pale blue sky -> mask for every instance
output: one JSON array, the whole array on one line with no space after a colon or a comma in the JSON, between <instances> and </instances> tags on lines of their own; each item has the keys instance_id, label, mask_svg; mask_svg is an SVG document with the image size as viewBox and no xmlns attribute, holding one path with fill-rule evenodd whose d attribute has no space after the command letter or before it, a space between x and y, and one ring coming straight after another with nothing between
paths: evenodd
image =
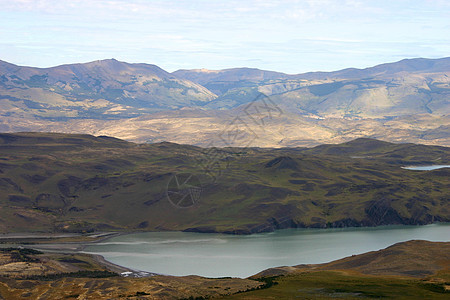
<instances>
[{"instance_id":1,"label":"pale blue sky","mask_svg":"<svg viewBox=\"0 0 450 300\"><path fill-rule=\"evenodd\" d=\"M184 68L199 68L218 69L244 66L293 73L322 70L327 71L351 67L365 67L406 58L421 57L434 58L450 56L450 1L444 0L377 0L288 0L284 1L266 0L237 1L191 0L180 1L124 0L0 0L0 59L21 65L44 67L109 58L130 62L142 62L155 64L169 71Z\"/></svg>"}]
</instances>

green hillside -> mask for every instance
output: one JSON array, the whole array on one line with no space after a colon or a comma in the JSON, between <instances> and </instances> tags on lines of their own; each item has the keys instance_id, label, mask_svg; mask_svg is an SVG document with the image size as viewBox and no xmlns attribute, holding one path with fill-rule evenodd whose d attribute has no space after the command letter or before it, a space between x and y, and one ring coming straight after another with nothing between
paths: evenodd
<instances>
[{"instance_id":1,"label":"green hillside","mask_svg":"<svg viewBox=\"0 0 450 300\"><path fill-rule=\"evenodd\" d=\"M280 267L267 270L251 277L266 283L266 289L245 292L222 298L223 299L337 299L383 298L388 299L448 299L449 291L450 258L449 251L450 243L446 242L436 243L418 240L414 240L395 244L385 249L352 256L328 263L317 265L301 265L293 267Z\"/></svg>"},{"instance_id":2,"label":"green hillside","mask_svg":"<svg viewBox=\"0 0 450 300\"><path fill-rule=\"evenodd\" d=\"M368 139L361 139L339 145L328 145L311 148L261 149L255 148L203 148L169 143L135 144L112 138L99 136L40 133L0 134L0 205L2 212L0 227L1 232L36 231L57 231L78 232L116 230L180 230L245 234L290 227L321 227L372 226L387 224L422 224L450 220L448 168L425 172L401 169L404 165L427 164L449 164L449 148L408 144L394 144Z\"/></svg>"}]
</instances>

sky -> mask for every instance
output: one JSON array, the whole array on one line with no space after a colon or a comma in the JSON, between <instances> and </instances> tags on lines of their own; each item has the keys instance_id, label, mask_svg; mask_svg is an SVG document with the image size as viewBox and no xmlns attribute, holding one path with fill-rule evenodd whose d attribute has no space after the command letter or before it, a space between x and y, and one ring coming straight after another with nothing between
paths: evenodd
<instances>
[{"instance_id":1,"label":"sky","mask_svg":"<svg viewBox=\"0 0 450 300\"><path fill-rule=\"evenodd\" d=\"M123 61L155 64L168 71L180 69L220 69L236 67L250 67L283 72L292 74L313 71L329 71L352 67L364 68L382 63L417 57L437 58L450 56L450 1L446 0L282 0L220 0L149 1L139 0L0 0L0 59L16 64L38 67L47 67L71 63L79 63L111 58Z\"/></svg>"}]
</instances>

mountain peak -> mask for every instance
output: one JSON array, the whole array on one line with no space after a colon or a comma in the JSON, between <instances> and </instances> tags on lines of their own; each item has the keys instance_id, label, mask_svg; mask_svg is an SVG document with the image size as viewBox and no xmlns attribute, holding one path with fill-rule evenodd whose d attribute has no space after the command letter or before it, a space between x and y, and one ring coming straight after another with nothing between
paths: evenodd
<instances>
[{"instance_id":1,"label":"mountain peak","mask_svg":"<svg viewBox=\"0 0 450 300\"><path fill-rule=\"evenodd\" d=\"M26 90L25 95L17 93L8 94L7 98L0 99L12 107L32 106L33 111L37 116L45 109L49 109L52 113L57 110L62 115L69 118L81 114L93 118L125 117L136 116L166 109L172 109L192 106L196 103L208 102L217 96L203 87L186 80L179 79L155 65L140 63L128 63L112 58L84 63L62 65L49 68L22 67L0 62L0 94L18 87L22 90ZM71 112L66 115L61 112L61 107L56 99L66 99ZM84 106L72 99L82 100L89 104ZM95 99L103 99L94 104ZM10 112L1 111L6 114ZM34 110L38 108L42 111Z\"/></svg>"},{"instance_id":2,"label":"mountain peak","mask_svg":"<svg viewBox=\"0 0 450 300\"><path fill-rule=\"evenodd\" d=\"M95 63L110 64L117 64L115 63L127 64L126 62L122 62L117 60L118 59L112 58L110 59L106 59L94 61Z\"/></svg>"},{"instance_id":3,"label":"mountain peak","mask_svg":"<svg viewBox=\"0 0 450 300\"><path fill-rule=\"evenodd\" d=\"M85 63L85 65L96 65L106 67L114 67L126 65L130 65L128 63L119 61L113 58L109 59L106 59L93 61L91 62Z\"/></svg>"}]
</instances>

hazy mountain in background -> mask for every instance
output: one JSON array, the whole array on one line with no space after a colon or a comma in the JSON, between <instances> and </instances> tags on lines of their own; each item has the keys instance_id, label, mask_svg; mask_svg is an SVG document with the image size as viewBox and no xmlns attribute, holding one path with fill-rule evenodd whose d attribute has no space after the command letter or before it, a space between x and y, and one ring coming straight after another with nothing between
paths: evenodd
<instances>
[{"instance_id":1,"label":"hazy mountain in background","mask_svg":"<svg viewBox=\"0 0 450 300\"><path fill-rule=\"evenodd\" d=\"M189 80L204 86L218 95L220 95L237 86L246 86L246 82L260 82L268 80L286 79L293 76L284 73L262 70L254 68L231 68L233 69L215 70L202 69L186 70L179 70L172 73L178 77Z\"/></svg>"},{"instance_id":2,"label":"hazy mountain in background","mask_svg":"<svg viewBox=\"0 0 450 300\"><path fill-rule=\"evenodd\" d=\"M246 146L248 140L254 146L308 146L317 144L342 142L359 137L370 137L392 141L450 145L449 127L450 100L450 58L434 59L418 58L380 65L364 69L351 68L333 72L313 72L294 75L248 68L238 68L222 70L181 70L169 73L154 65L144 64L129 64L112 59L80 64L64 65L46 69L18 66L0 61L0 131L54 131L108 135L139 142L164 140L206 146L220 141L222 146ZM223 142L222 136L232 126L246 141L238 143L234 140Z\"/></svg>"},{"instance_id":3,"label":"hazy mountain in background","mask_svg":"<svg viewBox=\"0 0 450 300\"><path fill-rule=\"evenodd\" d=\"M230 69L217 71L205 70L180 70L173 73L177 76L201 84L220 96L206 106L214 108L232 108L253 100L259 92L269 95L277 95L276 103L287 106L289 110L296 109L303 113L312 113L323 117L338 116L356 116L382 118L388 116L423 113L448 114L450 110L448 103L448 98L450 94L449 82L450 68L450 58L436 59L406 59L398 62L379 65L374 67L363 69L351 68L333 72L314 72L294 75L246 68Z\"/></svg>"},{"instance_id":4,"label":"hazy mountain in background","mask_svg":"<svg viewBox=\"0 0 450 300\"><path fill-rule=\"evenodd\" d=\"M172 73L178 77L190 80L197 83L204 85L214 82L219 82L254 81L282 79L305 79L309 80L318 79L346 79L365 78L382 75L393 74L401 72L422 72L427 73L448 72L450 68L450 57L445 58L435 59L418 58L412 59L405 59L397 62L381 64L376 66L362 69L353 68L349 68L341 70L328 72L311 72L291 75L279 72L268 71L252 68L236 68L220 70L197 69L189 70L179 70Z\"/></svg>"},{"instance_id":5,"label":"hazy mountain in background","mask_svg":"<svg viewBox=\"0 0 450 300\"><path fill-rule=\"evenodd\" d=\"M175 109L187 106L195 106L214 99L215 95L200 85L178 78L154 65L144 64L130 64L110 59L81 64L64 65L45 69L26 67L21 67L0 61L0 96L2 103L2 114L15 115L33 115L46 118L106 118L129 117L166 109Z\"/></svg>"}]
</instances>

